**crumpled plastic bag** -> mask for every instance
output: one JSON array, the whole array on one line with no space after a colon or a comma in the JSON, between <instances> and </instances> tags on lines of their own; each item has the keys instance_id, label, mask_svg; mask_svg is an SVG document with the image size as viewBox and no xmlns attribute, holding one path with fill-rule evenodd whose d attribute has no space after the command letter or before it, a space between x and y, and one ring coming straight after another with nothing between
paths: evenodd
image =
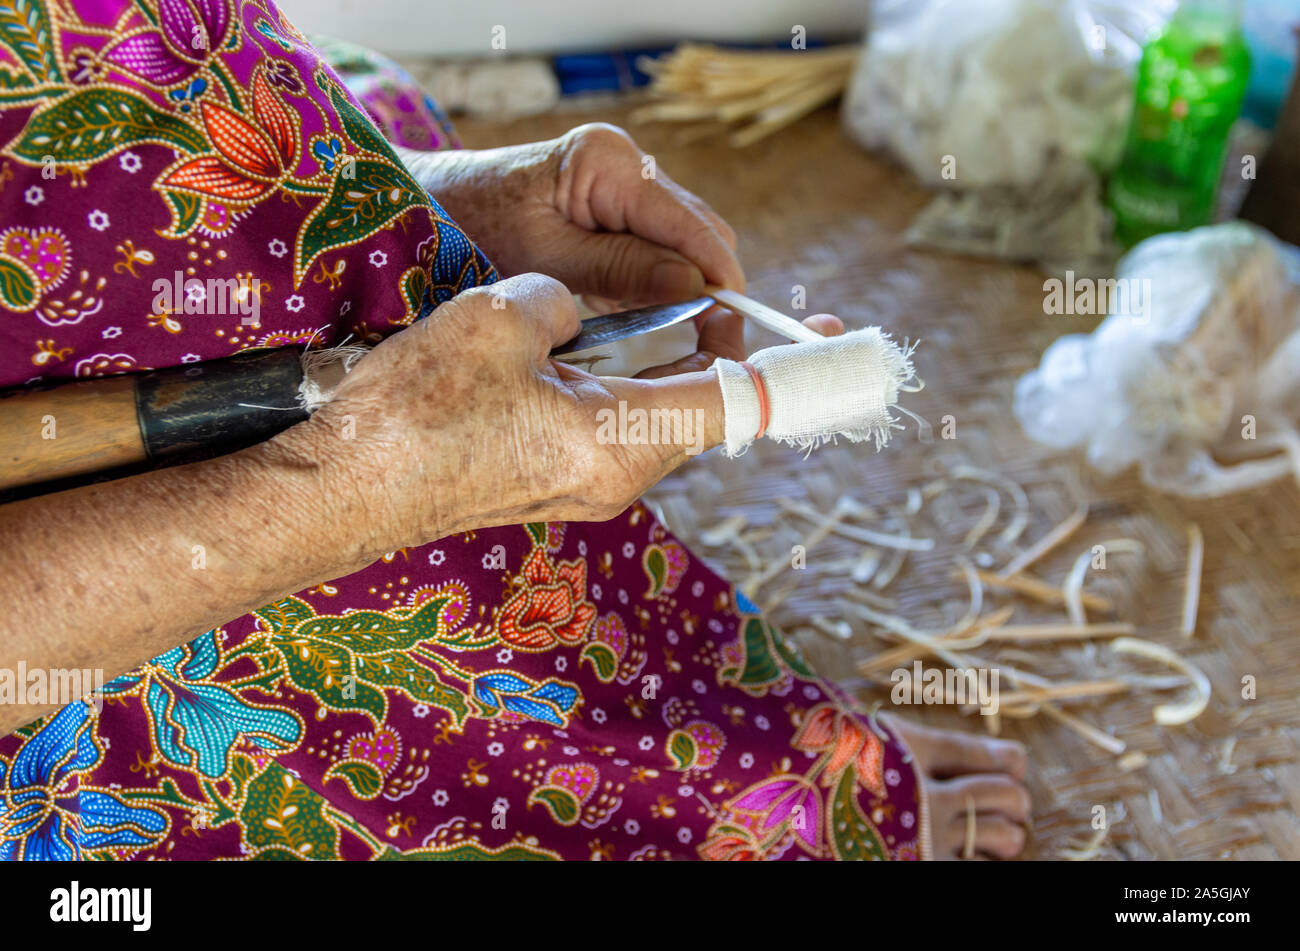
<instances>
[{"instance_id":1,"label":"crumpled plastic bag","mask_svg":"<svg viewBox=\"0 0 1300 951\"><path fill-rule=\"evenodd\" d=\"M963 188L991 186L1030 187L1046 176L1050 164L1060 160L1088 162L1105 169L1117 163L1132 102L1132 78L1146 35L1171 14L1175 0L875 0L866 47L848 84L842 118L848 133L865 147L887 149L922 181L930 185Z\"/></svg>"},{"instance_id":2,"label":"crumpled plastic bag","mask_svg":"<svg viewBox=\"0 0 1300 951\"><path fill-rule=\"evenodd\" d=\"M1136 246L1118 264L1109 314L1092 334L1066 334L1048 347L1038 368L1017 381L1014 410L1029 437L1058 449L1084 447L1089 464L1111 475L1137 464L1142 481L1158 489L1190 497L1218 496L1262 485L1290 474L1300 477L1300 250L1248 223L1232 222L1154 237ZM1045 293L1058 290L1045 282Z\"/></svg>"}]
</instances>

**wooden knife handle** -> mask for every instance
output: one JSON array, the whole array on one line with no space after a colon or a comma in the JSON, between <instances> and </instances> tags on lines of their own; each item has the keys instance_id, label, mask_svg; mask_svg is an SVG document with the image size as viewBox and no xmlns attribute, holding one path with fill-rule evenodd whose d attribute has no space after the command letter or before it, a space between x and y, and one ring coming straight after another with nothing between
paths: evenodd
<instances>
[{"instance_id":1,"label":"wooden knife handle","mask_svg":"<svg viewBox=\"0 0 1300 951\"><path fill-rule=\"evenodd\" d=\"M147 458L140 435L135 402L135 379L127 376L64 384L48 390L19 392L0 401L0 489L54 480L134 464Z\"/></svg>"},{"instance_id":2,"label":"wooden knife handle","mask_svg":"<svg viewBox=\"0 0 1300 951\"><path fill-rule=\"evenodd\" d=\"M232 357L132 375L61 384L47 389L18 391L0 400L0 489L51 481L152 461L172 460L189 455L212 455L234 451L267 439L309 416L297 400L303 373L299 351L288 347L240 353Z\"/></svg>"}]
</instances>

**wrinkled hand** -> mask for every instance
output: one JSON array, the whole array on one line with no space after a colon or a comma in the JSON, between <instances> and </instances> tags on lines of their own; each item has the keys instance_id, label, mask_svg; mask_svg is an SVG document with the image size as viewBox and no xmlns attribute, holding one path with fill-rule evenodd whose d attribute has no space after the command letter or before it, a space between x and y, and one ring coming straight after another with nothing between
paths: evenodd
<instances>
[{"instance_id":1,"label":"wrinkled hand","mask_svg":"<svg viewBox=\"0 0 1300 951\"><path fill-rule=\"evenodd\" d=\"M712 308L700 332L697 352L672 363L647 369L634 378L600 377L548 357L552 347L576 334L579 321L573 298L564 286L544 275L527 274L465 292L373 348L341 383L331 400L309 419L274 438L294 456L325 472L323 483L348 522L346 533L370 559L460 531L533 521L604 521L616 516L677 465L723 441L725 418L717 375L709 369L716 356L744 359L732 342L740 335L742 318L722 307ZM679 440L632 444L609 439L601 418L619 414L621 402L626 413L678 410L694 424ZM822 334L842 333L839 318L821 313L803 322Z\"/></svg>"},{"instance_id":2,"label":"wrinkled hand","mask_svg":"<svg viewBox=\"0 0 1300 951\"><path fill-rule=\"evenodd\" d=\"M332 399L306 422L275 437L294 455L327 472L325 483L371 557L469 529L542 520L606 520L616 515L689 455L718 444L723 438L723 409L716 375L697 363L655 368L645 379L602 378L548 358L550 349L577 333L579 321L572 295L556 280L537 274L526 274L462 293L426 318L389 337L364 357L340 385ZM621 400L628 410L681 409L702 425L692 444L631 445L601 438L600 410L617 411ZM721 325L711 319L704 330L704 346Z\"/></svg>"},{"instance_id":3,"label":"wrinkled hand","mask_svg":"<svg viewBox=\"0 0 1300 951\"><path fill-rule=\"evenodd\" d=\"M558 139L491 150L402 154L415 175L488 255L504 276L534 271L557 278L572 291L595 299L592 304L604 310L684 300L699 296L706 282L743 292L746 279L735 253L736 236L726 222L700 199L668 178L623 130L605 123L581 125Z\"/></svg>"}]
</instances>

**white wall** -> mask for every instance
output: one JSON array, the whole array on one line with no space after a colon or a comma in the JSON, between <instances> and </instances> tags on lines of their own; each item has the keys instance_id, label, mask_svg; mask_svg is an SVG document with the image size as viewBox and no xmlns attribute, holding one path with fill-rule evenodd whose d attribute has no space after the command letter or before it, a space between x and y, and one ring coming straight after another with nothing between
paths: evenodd
<instances>
[{"instance_id":1,"label":"white wall","mask_svg":"<svg viewBox=\"0 0 1300 951\"><path fill-rule=\"evenodd\" d=\"M493 26L504 25L508 51L521 53L582 51L675 42L682 39L748 41L765 41L789 35L793 24L805 25L809 36L860 35L866 21L869 0L543 0L278 0L279 5L300 29L330 34L394 54L488 55Z\"/></svg>"}]
</instances>

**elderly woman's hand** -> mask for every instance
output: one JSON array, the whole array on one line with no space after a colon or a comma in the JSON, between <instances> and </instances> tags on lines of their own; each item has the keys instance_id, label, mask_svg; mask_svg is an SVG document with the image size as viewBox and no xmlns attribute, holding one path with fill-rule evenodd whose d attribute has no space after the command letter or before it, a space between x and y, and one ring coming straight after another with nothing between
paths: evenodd
<instances>
[{"instance_id":1,"label":"elderly woman's hand","mask_svg":"<svg viewBox=\"0 0 1300 951\"><path fill-rule=\"evenodd\" d=\"M721 217L699 198L670 180L622 129L603 123L583 125L554 140L490 150L428 153L404 152L402 156L415 175L488 255L504 276L534 271L557 278L573 292L604 300L607 308L684 300L700 295L706 281L743 292L745 277L735 253L736 235Z\"/></svg>"},{"instance_id":2,"label":"elderly woman's hand","mask_svg":"<svg viewBox=\"0 0 1300 951\"><path fill-rule=\"evenodd\" d=\"M310 419L275 438L274 442L323 471L330 498L343 503L373 556L468 529L540 520L604 520L616 515L688 455L719 443L724 432L721 394L706 353L646 373L647 379L603 378L549 359L550 348L576 335L580 325L572 297L560 283L539 274L528 274L465 292L374 348L342 383L331 401ZM599 414L606 409L617 419L621 402L625 412L678 409L692 424L679 439L650 444L620 442ZM702 350L726 348L709 337L732 333L734 315L718 312L702 331Z\"/></svg>"}]
</instances>

